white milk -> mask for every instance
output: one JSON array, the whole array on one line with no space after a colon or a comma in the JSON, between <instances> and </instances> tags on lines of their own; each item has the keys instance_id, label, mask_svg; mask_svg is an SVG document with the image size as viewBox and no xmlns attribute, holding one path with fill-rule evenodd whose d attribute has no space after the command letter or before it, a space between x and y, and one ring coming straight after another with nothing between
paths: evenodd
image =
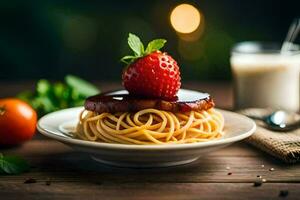
<instances>
[{"instance_id":1,"label":"white milk","mask_svg":"<svg viewBox=\"0 0 300 200\"><path fill-rule=\"evenodd\" d=\"M251 107L260 107L264 108L269 107L277 109L285 109L293 111L299 111L299 79L300 59L300 55L281 55L277 53L269 54L251 54L233 53L231 57L231 65L233 74L235 91L235 108L237 109Z\"/></svg>"}]
</instances>

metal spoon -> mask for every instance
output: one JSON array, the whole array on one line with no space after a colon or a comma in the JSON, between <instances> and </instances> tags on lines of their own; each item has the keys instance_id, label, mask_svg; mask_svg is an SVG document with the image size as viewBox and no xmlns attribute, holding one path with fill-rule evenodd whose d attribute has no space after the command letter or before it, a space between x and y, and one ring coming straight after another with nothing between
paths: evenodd
<instances>
[{"instance_id":1,"label":"metal spoon","mask_svg":"<svg viewBox=\"0 0 300 200\"><path fill-rule=\"evenodd\" d=\"M282 132L294 130L300 127L300 115L294 112L290 112L282 110L278 110L268 115L261 117L250 115L248 115L248 117L259 120L263 121L267 126L267 128L268 128L275 131L282 131Z\"/></svg>"}]
</instances>

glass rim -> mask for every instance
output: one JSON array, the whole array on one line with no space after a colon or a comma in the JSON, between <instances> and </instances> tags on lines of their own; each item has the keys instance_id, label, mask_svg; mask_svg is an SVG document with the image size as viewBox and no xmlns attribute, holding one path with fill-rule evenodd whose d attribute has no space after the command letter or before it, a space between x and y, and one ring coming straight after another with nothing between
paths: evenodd
<instances>
[{"instance_id":1,"label":"glass rim","mask_svg":"<svg viewBox=\"0 0 300 200\"><path fill-rule=\"evenodd\" d=\"M280 43L272 42L252 41L243 41L245 42L240 42L235 44L232 48L231 50L231 54L243 54L247 55L247 54L251 55L260 54L280 54L281 52L281 45ZM300 45L294 44L292 50L286 54L284 55L295 55L300 53Z\"/></svg>"}]
</instances>

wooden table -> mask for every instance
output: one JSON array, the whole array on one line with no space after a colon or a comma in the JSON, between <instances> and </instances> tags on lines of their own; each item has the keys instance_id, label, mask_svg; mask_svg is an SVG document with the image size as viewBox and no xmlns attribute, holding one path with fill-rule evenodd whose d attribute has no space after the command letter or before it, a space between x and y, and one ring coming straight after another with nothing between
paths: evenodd
<instances>
[{"instance_id":1,"label":"wooden table","mask_svg":"<svg viewBox=\"0 0 300 200\"><path fill-rule=\"evenodd\" d=\"M242 142L220 150L200 159L193 163L181 166L156 169L132 169L112 167L96 163L86 154L75 151L65 145L37 134L35 138L21 146L8 149L0 149L1 153L21 155L31 163L32 167L30 172L20 175L0 177L0 199L109 199L229 199L300 199L300 165L288 165L276 160L268 155ZM189 83L184 87L209 91L215 98L218 106L225 108L232 108L232 91L229 83ZM0 97L11 96L24 89L33 87L32 83L2 83L0 85ZM103 90L117 88L121 85L113 83L98 83ZM258 176L262 176L267 182L257 187L253 186ZM37 183L24 184L24 181L32 177ZM269 171L272 167L275 171Z\"/></svg>"}]
</instances>

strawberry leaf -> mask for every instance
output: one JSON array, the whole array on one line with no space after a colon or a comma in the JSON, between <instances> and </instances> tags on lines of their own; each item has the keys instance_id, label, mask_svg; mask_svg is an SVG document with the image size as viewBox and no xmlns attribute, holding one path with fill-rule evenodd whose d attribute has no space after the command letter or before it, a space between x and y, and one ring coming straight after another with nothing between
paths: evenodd
<instances>
[{"instance_id":1,"label":"strawberry leaf","mask_svg":"<svg viewBox=\"0 0 300 200\"><path fill-rule=\"evenodd\" d=\"M0 155L0 174L20 174L20 173L28 171L30 167L28 163L23 159L19 157L15 156L3 156L1 153Z\"/></svg>"},{"instance_id":2,"label":"strawberry leaf","mask_svg":"<svg viewBox=\"0 0 300 200\"><path fill-rule=\"evenodd\" d=\"M142 56L144 52L144 48L143 44L138 36L135 35L131 33L129 33L128 42L128 43L130 47L134 52L136 56Z\"/></svg>"},{"instance_id":3,"label":"strawberry leaf","mask_svg":"<svg viewBox=\"0 0 300 200\"><path fill-rule=\"evenodd\" d=\"M154 51L161 49L167 41L164 39L156 39L150 42L149 43L147 46L145 53L146 54L148 54Z\"/></svg>"}]
</instances>

